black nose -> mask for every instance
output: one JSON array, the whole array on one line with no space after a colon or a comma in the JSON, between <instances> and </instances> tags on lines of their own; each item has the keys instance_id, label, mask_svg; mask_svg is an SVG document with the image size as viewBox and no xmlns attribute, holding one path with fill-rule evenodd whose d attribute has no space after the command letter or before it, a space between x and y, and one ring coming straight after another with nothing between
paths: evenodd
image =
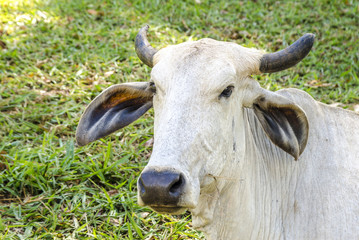
<instances>
[{"instance_id":1,"label":"black nose","mask_svg":"<svg viewBox=\"0 0 359 240\"><path fill-rule=\"evenodd\" d=\"M180 197L183 192L185 183L183 175L172 170L161 171L149 170L142 173L138 181L140 196L142 200L146 205L167 206L177 206Z\"/></svg>"}]
</instances>

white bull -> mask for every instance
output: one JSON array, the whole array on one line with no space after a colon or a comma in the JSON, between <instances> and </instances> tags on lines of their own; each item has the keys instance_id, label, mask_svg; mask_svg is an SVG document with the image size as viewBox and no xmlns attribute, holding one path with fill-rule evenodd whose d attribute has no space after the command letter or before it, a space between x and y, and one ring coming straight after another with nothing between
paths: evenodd
<instances>
[{"instance_id":1,"label":"white bull","mask_svg":"<svg viewBox=\"0 0 359 240\"><path fill-rule=\"evenodd\" d=\"M159 212L177 214L187 209L191 210L194 227L205 232L209 239L359 239L359 114L316 102L311 96L301 90L289 89L273 92L262 89L250 75L265 72L275 72L291 67L305 57L312 47L315 35L307 34L285 50L276 53L266 54L257 50L245 48L236 44L206 39L167 47L158 51L151 47L146 38L148 25L139 32L136 41L136 52L143 62L153 68L150 83L139 83L118 84L107 89L90 104L82 116L77 131L78 144L83 145L107 135L131 123L153 106L155 113L153 153L138 182L138 200L140 205L146 205Z\"/></svg>"}]
</instances>

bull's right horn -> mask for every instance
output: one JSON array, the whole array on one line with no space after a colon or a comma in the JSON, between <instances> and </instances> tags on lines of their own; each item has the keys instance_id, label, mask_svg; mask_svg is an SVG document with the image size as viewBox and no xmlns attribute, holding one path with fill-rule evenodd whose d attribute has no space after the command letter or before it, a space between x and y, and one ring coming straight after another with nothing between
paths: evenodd
<instances>
[{"instance_id":1,"label":"bull's right horn","mask_svg":"<svg viewBox=\"0 0 359 240\"><path fill-rule=\"evenodd\" d=\"M303 59L310 51L314 43L315 35L310 33L304 35L291 45L283 50L274 53L264 54L261 60L260 64L260 68L259 70L263 73L269 73L281 71L291 67L295 65Z\"/></svg>"},{"instance_id":2,"label":"bull's right horn","mask_svg":"<svg viewBox=\"0 0 359 240\"><path fill-rule=\"evenodd\" d=\"M152 68L154 64L153 63L153 58L157 50L153 48L150 44L147 39L147 34L149 27L147 24L146 26L142 27L138 33L135 40L135 48L137 55L140 59L141 61L147 65Z\"/></svg>"}]
</instances>

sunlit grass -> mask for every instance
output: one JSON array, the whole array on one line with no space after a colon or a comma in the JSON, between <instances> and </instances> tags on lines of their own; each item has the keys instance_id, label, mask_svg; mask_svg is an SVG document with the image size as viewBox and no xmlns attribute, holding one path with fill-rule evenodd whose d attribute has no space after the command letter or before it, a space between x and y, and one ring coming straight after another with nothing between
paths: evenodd
<instances>
[{"instance_id":1,"label":"sunlit grass","mask_svg":"<svg viewBox=\"0 0 359 240\"><path fill-rule=\"evenodd\" d=\"M10 35L16 31L26 30L27 26L35 25L39 22L46 22L44 23L56 22L57 18L49 14L45 11L37 10L37 4L41 1L30 1L32 0L17 1L1 0L0 3L1 8L0 9L0 20L2 23L2 32ZM16 41L17 39L13 39Z\"/></svg>"}]
</instances>

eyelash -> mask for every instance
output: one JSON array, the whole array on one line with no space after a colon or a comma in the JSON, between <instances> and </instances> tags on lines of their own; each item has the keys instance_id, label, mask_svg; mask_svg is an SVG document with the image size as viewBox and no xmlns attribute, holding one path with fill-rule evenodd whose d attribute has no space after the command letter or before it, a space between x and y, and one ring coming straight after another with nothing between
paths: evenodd
<instances>
[{"instance_id":1,"label":"eyelash","mask_svg":"<svg viewBox=\"0 0 359 240\"><path fill-rule=\"evenodd\" d=\"M229 98L231 95L234 88L235 87L231 85L229 86L225 89L223 90L219 97L219 98L223 97L225 98Z\"/></svg>"}]
</instances>

